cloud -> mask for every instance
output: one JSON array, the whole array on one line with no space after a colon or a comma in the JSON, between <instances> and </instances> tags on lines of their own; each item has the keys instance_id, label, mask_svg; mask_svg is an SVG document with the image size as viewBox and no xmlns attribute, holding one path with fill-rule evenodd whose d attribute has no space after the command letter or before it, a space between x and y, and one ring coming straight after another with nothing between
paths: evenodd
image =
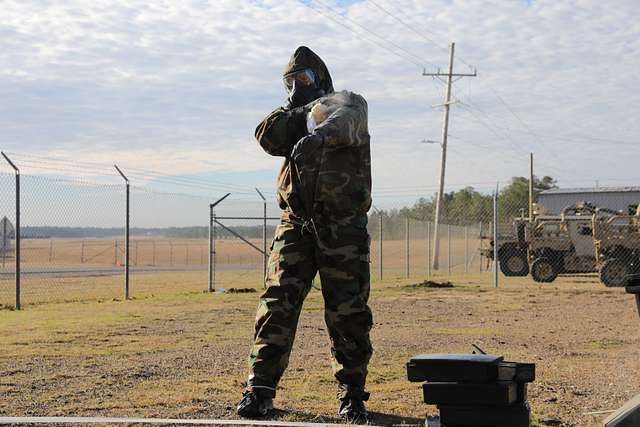
<instances>
[{"instance_id":1,"label":"cloud","mask_svg":"<svg viewBox=\"0 0 640 427\"><path fill-rule=\"evenodd\" d=\"M421 75L421 68L384 50L354 34L296 1L125 1L22 1L4 1L0 31L0 146L5 150L112 163L117 161L126 167L153 168L185 176L234 172L262 176L261 182L271 180L280 161L260 151L253 140L253 129L262 116L285 101L280 71L298 44L307 44L327 60L337 86L361 93L369 100L375 187L436 186L440 156L438 147L419 144L419 140L440 138L441 112L430 105L443 102L443 85ZM322 0L349 18L378 33L427 61L445 68L447 42L456 40L457 70L470 71L463 61L477 67L479 76L455 82L453 95L463 102L453 107L447 177L449 183L505 181L512 175L526 175L528 151L535 152L539 174L551 174L567 185L612 179L637 180L637 139L640 93L634 73L640 63L640 27L635 0L620 0L615 7L594 0L486 1L405 0L377 2L419 30L438 47L408 29L367 1L341 2ZM322 8L316 0L305 2ZM616 141L607 143L592 136Z\"/></svg>"}]
</instances>

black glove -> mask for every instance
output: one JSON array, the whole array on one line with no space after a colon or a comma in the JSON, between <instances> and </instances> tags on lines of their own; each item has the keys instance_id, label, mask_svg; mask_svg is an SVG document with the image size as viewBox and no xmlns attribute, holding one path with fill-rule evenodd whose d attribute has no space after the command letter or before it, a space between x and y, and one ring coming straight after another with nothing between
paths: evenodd
<instances>
[{"instance_id":1,"label":"black glove","mask_svg":"<svg viewBox=\"0 0 640 427\"><path fill-rule=\"evenodd\" d=\"M304 160L304 158L308 158L321 146L323 142L323 138L319 135L308 135L299 140L294 146L291 153L291 158L295 161Z\"/></svg>"},{"instance_id":2,"label":"black glove","mask_svg":"<svg viewBox=\"0 0 640 427\"><path fill-rule=\"evenodd\" d=\"M302 138L308 135L306 120L309 111L305 106L292 109L287 112L287 135L288 140L293 142L293 144L298 141Z\"/></svg>"},{"instance_id":3,"label":"black glove","mask_svg":"<svg viewBox=\"0 0 640 427\"><path fill-rule=\"evenodd\" d=\"M294 81L292 90L289 96L288 101L287 108L289 109L299 107L307 104L323 96L324 96L324 91L316 87L315 84L306 85L297 81Z\"/></svg>"}]
</instances>

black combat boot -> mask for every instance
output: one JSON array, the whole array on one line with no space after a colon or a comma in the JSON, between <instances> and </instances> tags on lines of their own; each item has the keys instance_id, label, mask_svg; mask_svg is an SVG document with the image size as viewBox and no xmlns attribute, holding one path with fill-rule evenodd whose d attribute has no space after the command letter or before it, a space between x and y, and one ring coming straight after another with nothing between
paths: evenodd
<instances>
[{"instance_id":1,"label":"black combat boot","mask_svg":"<svg viewBox=\"0 0 640 427\"><path fill-rule=\"evenodd\" d=\"M340 401L339 415L346 421L353 424L367 424L369 420L367 411L364 402L368 400L370 394L361 387L357 387L341 384L339 386L338 397Z\"/></svg>"},{"instance_id":2,"label":"black combat boot","mask_svg":"<svg viewBox=\"0 0 640 427\"><path fill-rule=\"evenodd\" d=\"M269 393L265 393L258 389L247 388L243 393L243 396L237 407L237 414L242 417L247 418L261 418L267 416L273 409L273 396Z\"/></svg>"}]
</instances>

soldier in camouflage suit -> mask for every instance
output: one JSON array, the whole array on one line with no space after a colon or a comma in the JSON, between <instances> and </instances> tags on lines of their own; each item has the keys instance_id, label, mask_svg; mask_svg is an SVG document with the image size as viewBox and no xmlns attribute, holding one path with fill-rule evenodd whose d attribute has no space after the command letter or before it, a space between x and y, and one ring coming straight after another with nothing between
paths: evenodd
<instances>
[{"instance_id":1,"label":"soldier in camouflage suit","mask_svg":"<svg viewBox=\"0 0 640 427\"><path fill-rule=\"evenodd\" d=\"M285 157L278 179L278 201L283 212L273 240L266 279L267 289L260 298L255 325L255 341L250 353L250 373L247 388L238 407L238 414L248 417L265 416L271 408L276 387L287 366L303 302L310 289L315 275L319 271L325 305L325 319L330 337L334 374L339 384L340 414L350 421L365 421L367 414L363 402L369 398L365 390L367 367L372 351L369 334L372 324L372 313L367 304L370 290L369 263L369 236L367 230L367 212L371 204L370 150L367 123L367 104L363 97L347 91L334 92L330 75L323 61L307 47L298 47L284 71L285 83L290 94L288 105L271 112L256 129L256 137L263 149L271 155ZM308 123L309 113L319 103L325 117L315 117L320 123Z\"/></svg>"}]
</instances>

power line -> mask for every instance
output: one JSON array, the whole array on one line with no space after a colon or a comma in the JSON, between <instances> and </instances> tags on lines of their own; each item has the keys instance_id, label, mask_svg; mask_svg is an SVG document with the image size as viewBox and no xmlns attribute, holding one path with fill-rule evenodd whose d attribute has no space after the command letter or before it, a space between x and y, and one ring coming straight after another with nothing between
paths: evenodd
<instances>
[{"instance_id":1,"label":"power line","mask_svg":"<svg viewBox=\"0 0 640 427\"><path fill-rule=\"evenodd\" d=\"M507 128L501 128L493 124L487 114L487 117L491 124L489 124L479 117L469 105L461 102L461 106L472 115L474 119L485 127L491 132L500 138L505 140L513 151L515 153L520 152L524 155L529 153L528 151L521 148L516 143L508 132L506 134L508 139L499 133L496 129L510 130ZM566 172L566 170L561 169L546 163L545 168L549 169L555 173L562 174Z\"/></svg>"},{"instance_id":2,"label":"power line","mask_svg":"<svg viewBox=\"0 0 640 427\"><path fill-rule=\"evenodd\" d=\"M426 36L414 27L385 8L374 0L368 0L376 7L430 43L439 48L443 48L439 44L432 39ZM333 8L320 0L315 1L322 5L342 18L348 20L369 33L402 50L410 55L414 58L421 60L417 56L398 45L373 32L352 19L341 14ZM531 133L537 137L529 126L525 123L496 91L491 88L494 94L513 116ZM337 20L332 16L328 15L304 2L300 0L301 3L307 7L336 22L355 34L362 36L352 28ZM397 52L389 49L377 42L367 38L367 40L374 43L382 48L408 60L414 64L418 65L415 61L409 58L405 58ZM476 115L476 119L486 127L493 133L500 138L504 138L502 135L485 123ZM518 152L517 145L511 136L507 132L507 138L510 145L513 150ZM491 121L489 115L485 113L479 107L473 106L486 116L487 120ZM469 63L459 58L462 62L471 67ZM473 111L469 111L474 115Z\"/></svg>"},{"instance_id":3,"label":"power line","mask_svg":"<svg viewBox=\"0 0 640 427\"><path fill-rule=\"evenodd\" d=\"M347 19L364 29L369 33L389 44L398 48L402 51L407 53L403 54L391 49L387 46L356 31L351 27L340 21L333 16L326 13L310 4L306 3L302 0L298 0L301 4L319 14L329 19L345 28L362 40L370 42L387 51L423 69L425 63L435 66L435 65L415 55L409 51L379 35L341 14L334 9L316 0L326 8L331 10L343 19Z\"/></svg>"},{"instance_id":4,"label":"power line","mask_svg":"<svg viewBox=\"0 0 640 427\"><path fill-rule=\"evenodd\" d=\"M399 14L405 17L406 21L412 20L412 16L407 13L391 1L385 1L384 3L390 8L395 10ZM432 43L441 49L446 52L448 47L444 44L440 44L430 39ZM440 35L429 29L425 27L424 31L428 32L434 36L439 37Z\"/></svg>"},{"instance_id":5,"label":"power line","mask_svg":"<svg viewBox=\"0 0 640 427\"><path fill-rule=\"evenodd\" d=\"M457 99L463 109L467 111L480 123L488 129L495 135L509 143L509 145L514 152L530 153L530 151L522 149L513 138L509 132L512 129L501 127L496 125L487 113L476 105ZM474 110L476 110L483 115L490 124L488 124L476 114ZM499 129L505 131L506 138L495 129Z\"/></svg>"},{"instance_id":6,"label":"power line","mask_svg":"<svg viewBox=\"0 0 640 427\"><path fill-rule=\"evenodd\" d=\"M440 44L431 38L424 35L424 33L418 30L407 22L394 14L387 9L382 6L374 0L364 0L369 2L377 8L400 23L407 28L431 44L432 44L442 51L444 52L448 52L448 48ZM475 68L462 58L458 56L458 60L459 60L466 65L471 69ZM434 32L428 31L432 34L436 35Z\"/></svg>"},{"instance_id":7,"label":"power line","mask_svg":"<svg viewBox=\"0 0 640 427\"><path fill-rule=\"evenodd\" d=\"M516 113L514 108L505 100L491 84L485 81L492 93L504 107L522 126L525 130L521 130L506 128L501 128L505 130L523 132L532 135L538 142L545 145L552 154L557 155L541 138L539 132L535 131ZM446 48L429 37L405 20L399 17L386 8L381 5L375 0L364 0L368 1L377 8L428 42L432 44L441 50L446 52ZM611 142L622 144L636 145L635 143L607 138L591 137L586 136L584 137L575 137L576 140L582 140L587 139L596 141ZM389 6L405 16L408 16L389 1ZM563 136L558 136L554 134L554 139L571 140L571 137ZM473 104L469 101L466 102L486 115L489 119L489 115L483 112L478 106ZM458 59L470 67L471 65L458 56ZM432 34L437 35L430 31L428 31ZM494 127L500 128L498 125Z\"/></svg>"},{"instance_id":8,"label":"power line","mask_svg":"<svg viewBox=\"0 0 640 427\"><path fill-rule=\"evenodd\" d=\"M479 123L487 129L497 137L507 142L509 146L514 152L518 152L520 150L517 146L514 141L508 133L506 136L494 129L494 127L478 116L467 104L461 103L461 107L471 114L472 118L478 123ZM515 154L512 155L516 158Z\"/></svg>"},{"instance_id":9,"label":"power line","mask_svg":"<svg viewBox=\"0 0 640 427\"><path fill-rule=\"evenodd\" d=\"M436 67L436 65L416 55L412 52L392 41L378 34L359 23L353 19L347 16L342 14L338 11L329 5L325 3L321 0L315 0L316 2L321 4L325 7L337 14L337 15L361 28L368 33L373 35L383 40L389 44L404 52L417 60L431 65Z\"/></svg>"},{"instance_id":10,"label":"power line","mask_svg":"<svg viewBox=\"0 0 640 427\"><path fill-rule=\"evenodd\" d=\"M446 47L442 46L432 39L426 36L421 32L411 25L402 19L392 13L374 0L364 0L369 2L377 8L416 34L428 42L434 45L442 51L447 52L448 50Z\"/></svg>"},{"instance_id":11,"label":"power line","mask_svg":"<svg viewBox=\"0 0 640 427\"><path fill-rule=\"evenodd\" d=\"M446 52L446 48L438 43L434 40L428 37L404 20L395 15L376 2L376 0L364 0L370 2L376 7L400 23L413 32L443 51ZM537 136L531 128L517 115L512 107L499 95L497 91L492 85L488 83L489 87L492 92L511 114L533 135L537 138ZM458 59L472 69L475 68L458 55ZM397 12L401 10L389 3ZM428 31L432 34L436 35L434 32Z\"/></svg>"},{"instance_id":12,"label":"power line","mask_svg":"<svg viewBox=\"0 0 640 427\"><path fill-rule=\"evenodd\" d=\"M540 138L537 134L533 132L529 126L516 114L514 110L498 93L490 84L489 87L493 94L497 97L500 102L508 111L523 127L527 129L534 138L542 145L546 145ZM547 146L546 149L548 151L554 156L558 156L557 152L551 147ZM489 119L489 115L476 105L473 106L480 111Z\"/></svg>"},{"instance_id":13,"label":"power line","mask_svg":"<svg viewBox=\"0 0 640 427\"><path fill-rule=\"evenodd\" d=\"M501 102L505 108L510 111L513 116L519 121L524 129L517 129L493 124L494 128L510 132L518 132L533 136L538 142L546 148L543 149L555 157L559 157L559 155L552 145L541 138L546 136L550 142L559 140L569 142L573 142L582 143L586 140L590 140L598 142L605 142L620 145L637 145L629 141L625 141L598 137L590 136L573 136L552 134L552 135L542 133L535 131L515 113L506 101L492 88L493 93ZM461 103L466 104L470 107L475 109L482 113L488 120L493 122L490 115L480 108L477 104L473 104L468 101L461 101ZM557 171L555 172L560 172L560 169L551 167Z\"/></svg>"},{"instance_id":14,"label":"power line","mask_svg":"<svg viewBox=\"0 0 640 427\"><path fill-rule=\"evenodd\" d=\"M403 25L411 31L445 52L447 48L445 48L432 39L426 36L420 31L410 24L397 16L382 6L375 0L365 0L368 1L380 10ZM523 120L490 83L487 83L492 93L512 116L533 136L542 144L544 143L536 132ZM458 59L470 67L473 67L471 65L458 56ZM475 106L478 110L482 111L479 107ZM393 7L398 10L396 6ZM487 117L489 116L485 113Z\"/></svg>"},{"instance_id":15,"label":"power line","mask_svg":"<svg viewBox=\"0 0 640 427\"><path fill-rule=\"evenodd\" d=\"M597 142L604 142L619 145L632 145L636 147L637 143L629 141L594 136L580 135L573 136L569 135L560 135L526 129L519 129L497 125L495 125L495 129L501 129L512 132L517 132L539 137L547 137L554 140L560 140L570 142L583 142L586 140ZM477 104L472 104L467 101L460 101L471 107L473 107L479 110ZM544 141L539 139L539 142L546 144ZM485 112L483 113L488 117L491 117Z\"/></svg>"},{"instance_id":16,"label":"power line","mask_svg":"<svg viewBox=\"0 0 640 427\"><path fill-rule=\"evenodd\" d=\"M554 156L558 156L558 153L540 137L544 134L534 130L516 113L514 108L500 95L495 87L488 82L486 82L491 92L511 115L521 124L524 129L522 130L498 126L494 127L508 131L525 133L532 136L541 144L545 146L545 150L549 152ZM576 137L562 136L554 133L551 137L555 140L561 140L570 141L572 140L581 142L586 139L595 141L615 143L625 145L636 145L635 143L607 138L593 137L588 136ZM481 112L486 116L488 120L491 120L490 115L483 111L477 104L466 101L467 104Z\"/></svg>"}]
</instances>

